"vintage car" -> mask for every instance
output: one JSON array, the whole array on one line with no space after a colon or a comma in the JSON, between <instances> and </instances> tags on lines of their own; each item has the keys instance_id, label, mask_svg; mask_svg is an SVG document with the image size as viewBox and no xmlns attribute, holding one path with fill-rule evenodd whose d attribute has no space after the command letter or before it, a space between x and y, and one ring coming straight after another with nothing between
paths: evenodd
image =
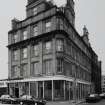
<instances>
[{"instance_id":1,"label":"vintage car","mask_svg":"<svg viewBox=\"0 0 105 105\"><path fill-rule=\"evenodd\" d=\"M100 97L98 94L91 94L86 97L86 102L95 102L100 101L101 98Z\"/></svg>"},{"instance_id":2,"label":"vintage car","mask_svg":"<svg viewBox=\"0 0 105 105\"><path fill-rule=\"evenodd\" d=\"M1 103L9 104L13 104L16 103L16 98L13 97L7 94L8 95L1 95L0 100Z\"/></svg>"},{"instance_id":3,"label":"vintage car","mask_svg":"<svg viewBox=\"0 0 105 105\"><path fill-rule=\"evenodd\" d=\"M102 93L98 95L102 98L100 99L105 99L105 93Z\"/></svg>"},{"instance_id":4,"label":"vintage car","mask_svg":"<svg viewBox=\"0 0 105 105\"><path fill-rule=\"evenodd\" d=\"M18 99L18 103L19 101L21 105L45 105L46 103L46 101L42 100L35 99L33 96L28 95L24 95L19 98Z\"/></svg>"}]
</instances>

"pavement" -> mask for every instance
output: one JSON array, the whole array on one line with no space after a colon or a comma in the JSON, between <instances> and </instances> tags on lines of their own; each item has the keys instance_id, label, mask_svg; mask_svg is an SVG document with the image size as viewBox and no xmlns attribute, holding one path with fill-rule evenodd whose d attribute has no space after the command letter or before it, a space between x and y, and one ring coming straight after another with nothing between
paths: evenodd
<instances>
[{"instance_id":1,"label":"pavement","mask_svg":"<svg viewBox=\"0 0 105 105\"><path fill-rule=\"evenodd\" d=\"M56 102L57 101L53 102L47 102L46 105L78 105L84 102L84 100L80 100L78 101L74 102L76 101L58 101Z\"/></svg>"}]
</instances>

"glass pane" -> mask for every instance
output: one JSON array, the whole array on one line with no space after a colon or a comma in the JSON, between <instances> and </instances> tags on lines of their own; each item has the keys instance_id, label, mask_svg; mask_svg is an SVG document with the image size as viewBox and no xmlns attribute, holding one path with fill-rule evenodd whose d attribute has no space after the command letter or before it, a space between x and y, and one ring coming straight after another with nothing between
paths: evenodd
<instances>
[{"instance_id":1,"label":"glass pane","mask_svg":"<svg viewBox=\"0 0 105 105\"><path fill-rule=\"evenodd\" d=\"M38 97L39 99L43 99L43 82L39 81L41 82L38 82Z\"/></svg>"},{"instance_id":2,"label":"glass pane","mask_svg":"<svg viewBox=\"0 0 105 105\"><path fill-rule=\"evenodd\" d=\"M58 80L59 81L54 81L54 99L56 100L60 100L64 99L64 81Z\"/></svg>"},{"instance_id":3,"label":"glass pane","mask_svg":"<svg viewBox=\"0 0 105 105\"><path fill-rule=\"evenodd\" d=\"M38 92L37 87L37 82L31 82L30 85L30 95L35 97L36 99L37 97L37 90Z\"/></svg>"},{"instance_id":4,"label":"glass pane","mask_svg":"<svg viewBox=\"0 0 105 105\"><path fill-rule=\"evenodd\" d=\"M38 25L34 26L34 36L37 36L38 34L38 26L36 26Z\"/></svg>"},{"instance_id":5,"label":"glass pane","mask_svg":"<svg viewBox=\"0 0 105 105\"><path fill-rule=\"evenodd\" d=\"M23 40L27 39L27 31L24 31L23 34Z\"/></svg>"},{"instance_id":6,"label":"glass pane","mask_svg":"<svg viewBox=\"0 0 105 105\"><path fill-rule=\"evenodd\" d=\"M45 99L47 100L51 100L52 98L52 82L50 81L46 81L44 85L45 87L44 93L45 95Z\"/></svg>"}]
</instances>

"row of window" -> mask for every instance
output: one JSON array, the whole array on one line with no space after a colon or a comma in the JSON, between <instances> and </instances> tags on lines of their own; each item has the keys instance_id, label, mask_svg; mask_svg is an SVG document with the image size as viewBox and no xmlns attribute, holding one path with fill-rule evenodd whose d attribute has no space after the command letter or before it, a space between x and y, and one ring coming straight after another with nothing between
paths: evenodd
<instances>
[{"instance_id":1,"label":"row of window","mask_svg":"<svg viewBox=\"0 0 105 105\"><path fill-rule=\"evenodd\" d=\"M64 68L64 73L66 76L70 76L81 79L88 81L92 80L91 79L91 76L89 72L88 72L82 68L78 66L77 66L74 64L70 63L66 61L63 62Z\"/></svg>"},{"instance_id":2,"label":"row of window","mask_svg":"<svg viewBox=\"0 0 105 105\"><path fill-rule=\"evenodd\" d=\"M52 42L50 41L46 41L48 42L43 43L43 52L44 54L48 54L52 52ZM61 52L65 49L62 47L64 47L63 40L61 39L57 39L56 42L56 51ZM40 50L39 51L40 47L39 49L39 44L36 44L32 46L32 56L39 56ZM28 49L27 48L23 48L21 51L22 60L23 59L28 58ZM18 60L18 56L19 56L18 50L14 50L13 53L13 60Z\"/></svg>"},{"instance_id":3,"label":"row of window","mask_svg":"<svg viewBox=\"0 0 105 105\"><path fill-rule=\"evenodd\" d=\"M58 17L57 20L58 28L59 28L66 31L68 33L69 33L71 39L82 49L84 53L87 53L85 54L89 57L91 57L91 55L89 51L83 43L78 37L78 35L76 35L76 34L69 24L66 20L67 19L62 19Z\"/></svg>"},{"instance_id":4,"label":"row of window","mask_svg":"<svg viewBox=\"0 0 105 105\"><path fill-rule=\"evenodd\" d=\"M42 74L48 75L53 74L53 67L52 60L44 60L43 63L43 71L41 71L41 68L39 67L41 67L39 62L35 62L31 64L31 68L30 75L32 76L36 76ZM24 77L28 76L28 64L24 64L22 65L20 66L22 67L14 66L12 68L11 75L14 77L20 76ZM57 73L59 73L63 72L63 64L61 60L62 59L57 59ZM19 70L20 68L20 72Z\"/></svg>"},{"instance_id":5,"label":"row of window","mask_svg":"<svg viewBox=\"0 0 105 105\"><path fill-rule=\"evenodd\" d=\"M75 48L70 45L68 46L67 44L66 53L70 55L81 64L90 70L91 68L91 64L87 57L86 57L81 53L75 49ZM50 41L46 41L48 42L43 43L43 54L48 54L52 52L52 42ZM65 51L64 50L64 43L63 39L57 39L56 42L56 51L61 52ZM40 44L36 44L32 46L32 54L31 52L32 56L32 57L37 56L39 56L40 51L39 48L40 50L39 45ZM28 56L28 49L27 48L23 48L21 51L21 55L22 59L29 57ZM13 53L13 60L18 60L18 55L19 57L18 50L14 50Z\"/></svg>"},{"instance_id":6,"label":"row of window","mask_svg":"<svg viewBox=\"0 0 105 105\"><path fill-rule=\"evenodd\" d=\"M57 58L57 66L56 73L59 74L57 73L63 74L67 76L75 77L76 78L85 80L90 82L91 80L91 76L88 72L84 70L80 67L78 67L71 63L65 62L64 61L64 60L59 58L58 60ZM40 62L35 62L31 64L31 69L30 74L31 76L35 76L43 74L46 75L50 75L54 74L53 67L53 62L50 58L49 60L44 60L42 66L43 69L41 70ZM28 64L25 64L21 65L20 69L20 73L19 70L18 66L13 66L12 69L12 76L16 76L20 74L20 76L24 77L27 76L28 76Z\"/></svg>"},{"instance_id":7,"label":"row of window","mask_svg":"<svg viewBox=\"0 0 105 105\"><path fill-rule=\"evenodd\" d=\"M89 69L90 71L91 69L91 63L89 59L82 51L75 47L69 42L67 42L66 53L67 54L71 56L78 62L82 65Z\"/></svg>"},{"instance_id":8,"label":"row of window","mask_svg":"<svg viewBox=\"0 0 105 105\"><path fill-rule=\"evenodd\" d=\"M45 21L45 32L49 32L51 29L51 20L49 19ZM33 31L33 36L37 36L39 33L38 34L39 30L38 24L36 24L33 26L33 30L32 33ZM27 28L23 30L22 33L22 40L26 40L28 37L28 32ZM19 41L18 38L19 40L19 36L17 32L15 34L14 32L12 39L13 37L13 43L15 43ZM30 34L30 33L29 32L29 34Z\"/></svg>"}]
</instances>

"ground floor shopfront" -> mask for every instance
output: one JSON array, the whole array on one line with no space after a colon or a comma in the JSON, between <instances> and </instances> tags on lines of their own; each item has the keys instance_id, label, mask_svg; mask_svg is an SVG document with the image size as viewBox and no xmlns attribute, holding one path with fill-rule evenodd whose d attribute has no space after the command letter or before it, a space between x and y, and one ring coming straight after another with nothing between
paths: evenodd
<instances>
[{"instance_id":1,"label":"ground floor shopfront","mask_svg":"<svg viewBox=\"0 0 105 105\"><path fill-rule=\"evenodd\" d=\"M59 78L54 79L48 78L50 79L45 78L47 79L40 79L42 80L37 79L33 80L35 79L30 79L14 81L13 80L9 82L9 94L14 96L19 97L25 94L33 96L36 98L44 99L49 100L72 100L76 99L77 100L82 99L87 96L86 95L90 93L91 89L91 84L83 82L77 81L79 82L75 81L71 80L73 79L66 79L62 78L58 79Z\"/></svg>"}]
</instances>

